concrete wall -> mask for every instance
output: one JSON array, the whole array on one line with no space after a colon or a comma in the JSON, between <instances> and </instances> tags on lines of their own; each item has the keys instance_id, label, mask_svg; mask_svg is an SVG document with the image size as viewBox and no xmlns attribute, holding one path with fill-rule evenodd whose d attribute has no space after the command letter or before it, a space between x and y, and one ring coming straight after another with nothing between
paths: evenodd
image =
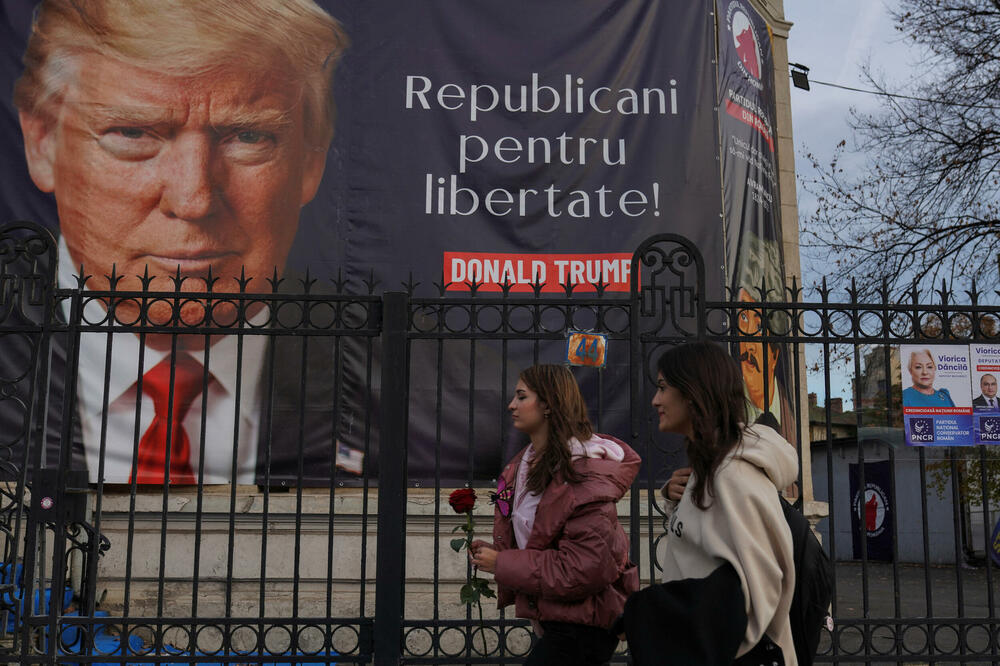
<instances>
[{"instance_id":1,"label":"concrete wall","mask_svg":"<svg viewBox=\"0 0 1000 666\"><path fill-rule=\"evenodd\" d=\"M332 498L328 492L304 491L300 500L295 493L269 495L266 514L263 494L254 486L239 486L232 496L227 486L205 488L199 518L197 492L171 490L166 503L166 521L162 520L164 503L161 493L137 494L134 506L128 493L105 492L99 516L92 514L94 523L111 542L111 549L100 559L98 570L100 607L115 616L143 617L271 617L278 628L287 627L289 618L295 618L306 644L322 640L322 631L310 628L310 619L372 617L375 609L377 490L337 489ZM468 575L466 555L450 549L453 529L465 520L447 506L448 490L410 489L407 501L404 607L406 620L467 619L467 607L459 601L459 589ZM641 572L648 578L649 511L645 492L642 497ZM492 529L492 506L480 499L476 511L476 533L489 540ZM333 637L336 647L349 652L358 638L346 627ZM406 639L417 652L430 637L427 633L416 629ZM491 599L482 607L486 621L501 616ZM628 533L629 497L618 504L624 527ZM256 632L247 627L242 648L252 647ZM528 632L515 631L509 640L529 644ZM203 647L212 647L213 634L211 629L198 640ZM665 526L654 512L653 535L661 534ZM186 645L184 632L172 631L174 645ZM272 642L288 641L287 631L272 632ZM457 633L441 638L458 646L464 638ZM478 497L486 498L491 489L477 489Z\"/></svg>"},{"instance_id":2,"label":"concrete wall","mask_svg":"<svg viewBox=\"0 0 1000 666\"><path fill-rule=\"evenodd\" d=\"M942 498L932 489L926 489L921 485L919 449L911 447L896 447L895 452L895 514L900 562L924 563L924 512L922 506L922 496L926 497L926 510L928 562L934 564L955 563L955 542L959 529L954 510L950 480L946 481ZM829 502L835 521L835 559L840 560L853 560L853 536L851 532L849 464L858 461L857 446L814 444L812 448L812 474L816 500ZM888 459L889 445L867 443L863 449L866 463ZM818 522L817 529L825 545L830 546L831 519L827 517ZM928 462L942 459L944 452L938 449L926 448L925 453ZM832 461L833 494L829 493L828 456Z\"/></svg>"}]
</instances>

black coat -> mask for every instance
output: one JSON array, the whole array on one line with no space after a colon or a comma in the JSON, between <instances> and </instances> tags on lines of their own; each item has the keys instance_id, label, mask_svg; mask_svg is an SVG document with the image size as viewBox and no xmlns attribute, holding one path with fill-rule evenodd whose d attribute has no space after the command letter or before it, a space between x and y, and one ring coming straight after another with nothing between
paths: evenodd
<instances>
[{"instance_id":1,"label":"black coat","mask_svg":"<svg viewBox=\"0 0 1000 666\"><path fill-rule=\"evenodd\" d=\"M746 630L747 616L744 607L744 597L737 571L727 561L705 578L677 580L644 588L630 597L626 603L623 621L633 665L637 666L669 664L686 665L728 665L733 662Z\"/></svg>"}]
</instances>

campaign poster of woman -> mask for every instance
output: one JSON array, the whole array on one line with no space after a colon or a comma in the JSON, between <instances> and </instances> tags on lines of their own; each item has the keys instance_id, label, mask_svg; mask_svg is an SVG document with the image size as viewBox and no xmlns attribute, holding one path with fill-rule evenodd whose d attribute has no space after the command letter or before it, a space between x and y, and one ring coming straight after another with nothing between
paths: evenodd
<instances>
[{"instance_id":1,"label":"campaign poster of woman","mask_svg":"<svg viewBox=\"0 0 1000 666\"><path fill-rule=\"evenodd\" d=\"M970 386L970 361L968 347L949 345L918 345L899 346L905 438L908 445L920 446L959 446L972 444L971 428L973 407Z\"/></svg>"}]
</instances>

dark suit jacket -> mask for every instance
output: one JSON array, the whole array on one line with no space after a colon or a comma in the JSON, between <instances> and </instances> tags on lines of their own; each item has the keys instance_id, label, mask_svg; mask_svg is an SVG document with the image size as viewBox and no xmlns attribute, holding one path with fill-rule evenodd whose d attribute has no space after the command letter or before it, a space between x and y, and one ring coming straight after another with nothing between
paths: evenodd
<instances>
[{"instance_id":1,"label":"dark suit jacket","mask_svg":"<svg viewBox=\"0 0 1000 666\"><path fill-rule=\"evenodd\" d=\"M364 372L364 341L358 337L304 336L274 330L261 378L263 394L260 407L257 483L273 486L328 485L332 474L347 480L358 475L333 468L337 441L363 452L366 432L377 426L366 410L368 390ZM58 465L65 413L70 415L68 454L70 469L86 469L86 455L75 401L68 407L67 381L75 381L76 373L68 374L67 359L71 337L65 328L61 306L51 298L55 282L55 242L51 239L51 250L31 257L27 244L18 258L0 263L0 477L15 479L23 468ZM320 327L332 324L315 313L312 319ZM45 442L43 447L28 451L25 443ZM27 224L28 231L48 235L43 229ZM285 287L294 291L299 285L290 280Z\"/></svg>"},{"instance_id":2,"label":"dark suit jacket","mask_svg":"<svg viewBox=\"0 0 1000 666\"><path fill-rule=\"evenodd\" d=\"M973 400L973 406L976 411L984 411L993 410L1000 411L1000 408L996 407L991 408L988 404L986 397L981 394ZM995 397L994 399L1000 406L1000 398Z\"/></svg>"}]
</instances>

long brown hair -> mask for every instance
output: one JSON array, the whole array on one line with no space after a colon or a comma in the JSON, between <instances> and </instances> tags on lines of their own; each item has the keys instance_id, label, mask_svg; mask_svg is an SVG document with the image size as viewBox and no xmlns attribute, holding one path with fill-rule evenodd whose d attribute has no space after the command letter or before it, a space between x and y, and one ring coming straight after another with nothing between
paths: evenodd
<instances>
[{"instance_id":1,"label":"long brown hair","mask_svg":"<svg viewBox=\"0 0 1000 666\"><path fill-rule=\"evenodd\" d=\"M702 509L707 508L706 497L714 497L713 486L715 473L727 454L739 444L747 419L747 408L742 374L738 363L718 345L706 342L696 342L676 346L663 353L657 363L657 368L667 384L677 389L687 401L693 435L687 442L687 455L694 472L693 498L696 506Z\"/></svg>"},{"instance_id":2,"label":"long brown hair","mask_svg":"<svg viewBox=\"0 0 1000 666\"><path fill-rule=\"evenodd\" d=\"M594 433L581 392L573 375L566 367L558 365L534 365L520 372L520 379L533 391L547 408L548 435L546 443L541 452L536 452L527 476L527 488L533 492L542 492L558 473L566 481L577 483L581 477L572 467L569 440L575 437L582 442L588 440Z\"/></svg>"}]
</instances>

